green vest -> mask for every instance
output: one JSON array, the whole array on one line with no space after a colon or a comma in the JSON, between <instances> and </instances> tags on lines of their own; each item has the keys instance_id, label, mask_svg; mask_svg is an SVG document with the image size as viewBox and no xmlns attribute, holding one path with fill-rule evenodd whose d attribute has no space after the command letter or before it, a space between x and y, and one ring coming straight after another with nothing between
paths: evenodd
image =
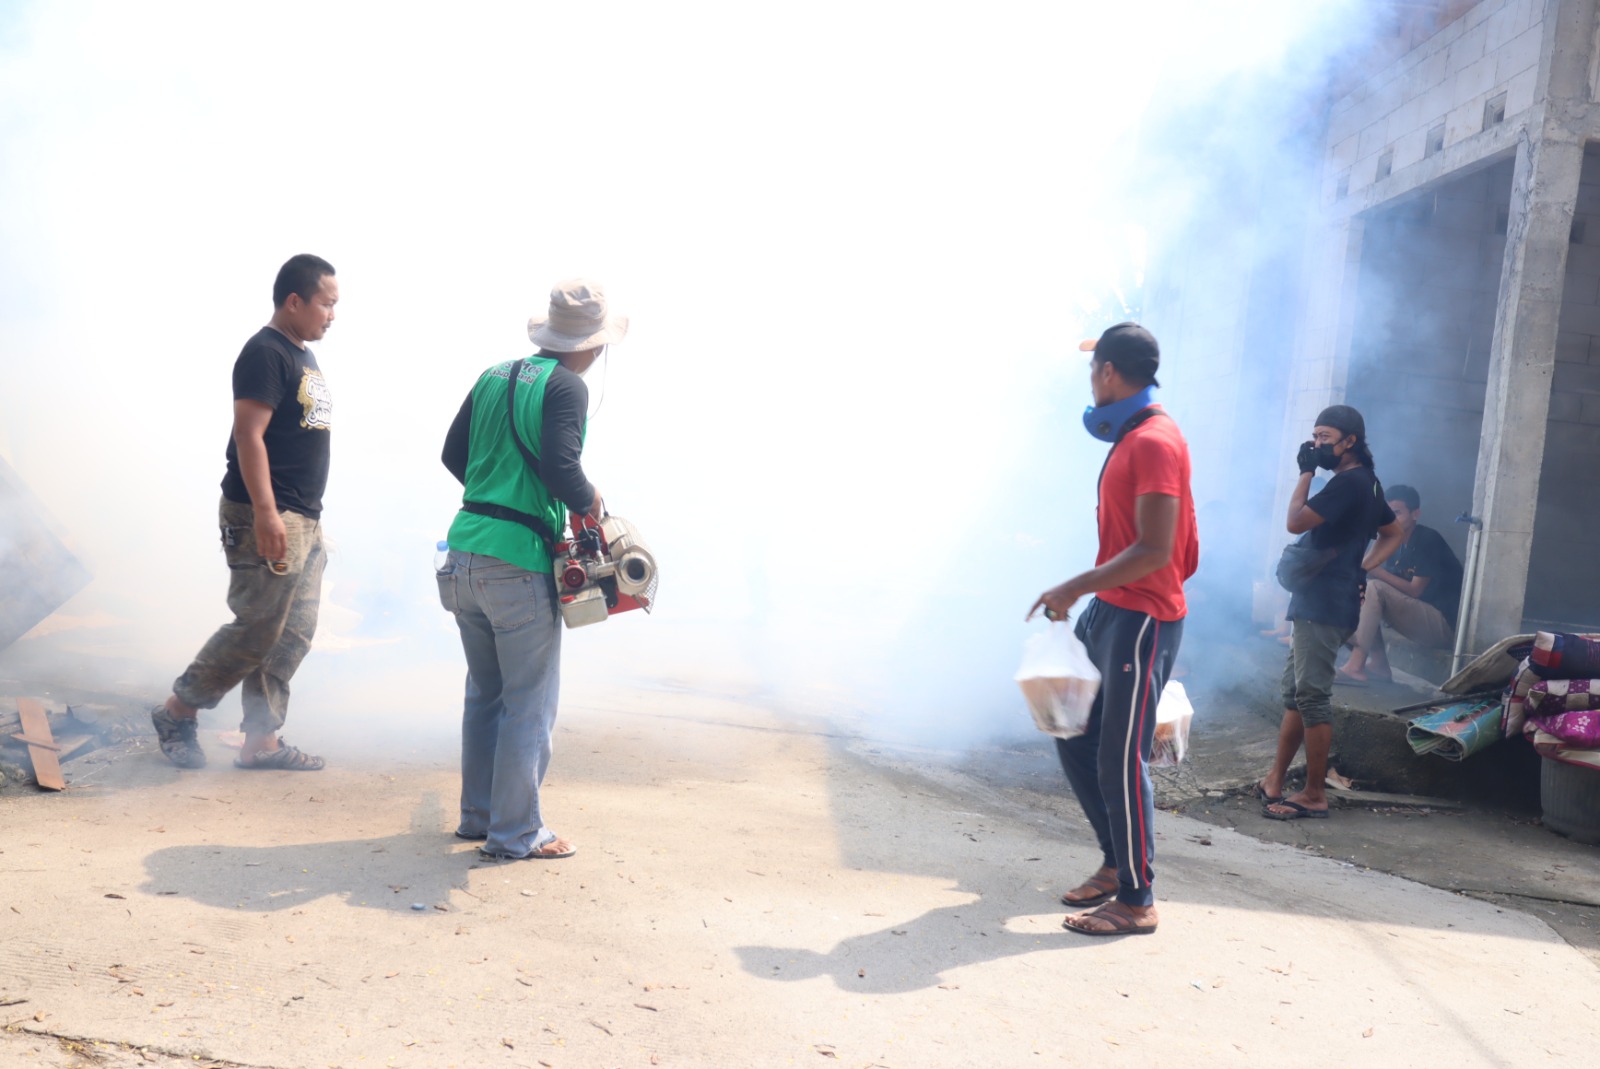
<instances>
[{"instance_id":1,"label":"green vest","mask_svg":"<svg viewBox=\"0 0 1600 1069\"><path fill-rule=\"evenodd\" d=\"M484 371L473 390L464 500L508 507L543 519L558 538L566 520L566 509L534 475L513 440L506 410L510 360ZM495 557L533 572L552 573L553 565L548 548L529 528L510 520L459 511L448 532L450 549ZM520 373L515 397L517 429L524 444L538 457L541 445L545 389L558 361L536 355L528 357Z\"/></svg>"}]
</instances>

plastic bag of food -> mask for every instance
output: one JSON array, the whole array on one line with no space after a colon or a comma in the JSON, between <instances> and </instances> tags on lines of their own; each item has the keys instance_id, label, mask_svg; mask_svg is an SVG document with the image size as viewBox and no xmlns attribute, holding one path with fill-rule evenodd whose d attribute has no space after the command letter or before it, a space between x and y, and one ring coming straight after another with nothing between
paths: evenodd
<instances>
[{"instance_id":1,"label":"plastic bag of food","mask_svg":"<svg viewBox=\"0 0 1600 1069\"><path fill-rule=\"evenodd\" d=\"M1149 764L1154 767L1169 767L1178 765L1186 756L1193 709L1183 685L1178 682L1167 682L1157 708L1157 721Z\"/></svg>"},{"instance_id":2,"label":"plastic bag of food","mask_svg":"<svg viewBox=\"0 0 1600 1069\"><path fill-rule=\"evenodd\" d=\"M1039 730L1060 738L1069 738L1082 734L1086 729L1092 704L1098 692L1101 677L1083 645L1067 622L1051 622L1047 631L1031 635L1024 645L1022 662L1015 676Z\"/></svg>"}]
</instances>

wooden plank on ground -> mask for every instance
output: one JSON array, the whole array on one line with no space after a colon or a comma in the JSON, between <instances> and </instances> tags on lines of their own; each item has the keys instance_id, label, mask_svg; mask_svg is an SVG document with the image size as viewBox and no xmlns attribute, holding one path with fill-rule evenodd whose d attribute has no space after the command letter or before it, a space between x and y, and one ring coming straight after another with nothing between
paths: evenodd
<instances>
[{"instance_id":1,"label":"wooden plank on ground","mask_svg":"<svg viewBox=\"0 0 1600 1069\"><path fill-rule=\"evenodd\" d=\"M43 706L37 700L29 698L18 698L17 703L23 727L23 741L27 744L34 769L36 781L41 788L52 790L63 790L66 786L59 762L59 746L55 743L50 729L48 716Z\"/></svg>"},{"instance_id":2,"label":"wooden plank on ground","mask_svg":"<svg viewBox=\"0 0 1600 1069\"><path fill-rule=\"evenodd\" d=\"M65 762L89 748L96 740L95 736L86 734L63 735L56 739L58 761Z\"/></svg>"}]
</instances>

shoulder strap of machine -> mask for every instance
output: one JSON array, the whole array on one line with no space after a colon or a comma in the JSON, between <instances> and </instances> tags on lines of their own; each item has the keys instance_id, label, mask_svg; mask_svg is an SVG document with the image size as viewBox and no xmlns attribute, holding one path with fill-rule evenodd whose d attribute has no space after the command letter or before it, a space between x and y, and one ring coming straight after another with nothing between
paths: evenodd
<instances>
[{"instance_id":1,"label":"shoulder strap of machine","mask_svg":"<svg viewBox=\"0 0 1600 1069\"><path fill-rule=\"evenodd\" d=\"M463 500L462 510L477 515L481 515L517 523L529 529L543 542L547 549L552 549L557 539L548 524L541 518L525 512L496 504ZM519 359L511 365L507 393L507 413L511 437L533 475L542 481L542 473L539 459L523 441L517 428L514 400L515 390L520 372L526 363L526 359Z\"/></svg>"},{"instance_id":2,"label":"shoulder strap of machine","mask_svg":"<svg viewBox=\"0 0 1600 1069\"><path fill-rule=\"evenodd\" d=\"M1159 415L1165 415L1164 410L1152 404L1132 415L1119 430L1110 449L1107 454L1097 479L1097 501L1099 489L1111 456L1124 439L1132 430L1152 418Z\"/></svg>"},{"instance_id":3,"label":"shoulder strap of machine","mask_svg":"<svg viewBox=\"0 0 1600 1069\"><path fill-rule=\"evenodd\" d=\"M507 409L509 428L512 439L534 476L542 481L542 471L539 459L523 441L517 428L516 414L514 404L515 392L520 372L526 363L526 359L519 359L511 365L507 393Z\"/></svg>"}]
</instances>

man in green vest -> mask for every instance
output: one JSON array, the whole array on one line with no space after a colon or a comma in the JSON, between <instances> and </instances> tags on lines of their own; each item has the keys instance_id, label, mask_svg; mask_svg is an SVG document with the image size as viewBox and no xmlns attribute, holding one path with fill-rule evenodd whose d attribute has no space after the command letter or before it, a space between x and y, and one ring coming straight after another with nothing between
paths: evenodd
<instances>
[{"instance_id":1,"label":"man in green vest","mask_svg":"<svg viewBox=\"0 0 1600 1069\"><path fill-rule=\"evenodd\" d=\"M456 618L468 666L462 732L462 789L457 837L484 841L479 853L497 860L565 858L575 853L573 845L545 826L538 793L549 763L558 701L561 619L556 594L551 547L565 523L568 509L600 518L602 498L581 468L589 396L581 378L609 345L625 337L628 319L612 314L599 284L575 279L553 287L548 314L529 320L529 337L540 348L534 356L489 367L479 378L448 431L441 460L464 487L463 505L448 533L448 559L437 575L441 603Z\"/></svg>"}]
</instances>

